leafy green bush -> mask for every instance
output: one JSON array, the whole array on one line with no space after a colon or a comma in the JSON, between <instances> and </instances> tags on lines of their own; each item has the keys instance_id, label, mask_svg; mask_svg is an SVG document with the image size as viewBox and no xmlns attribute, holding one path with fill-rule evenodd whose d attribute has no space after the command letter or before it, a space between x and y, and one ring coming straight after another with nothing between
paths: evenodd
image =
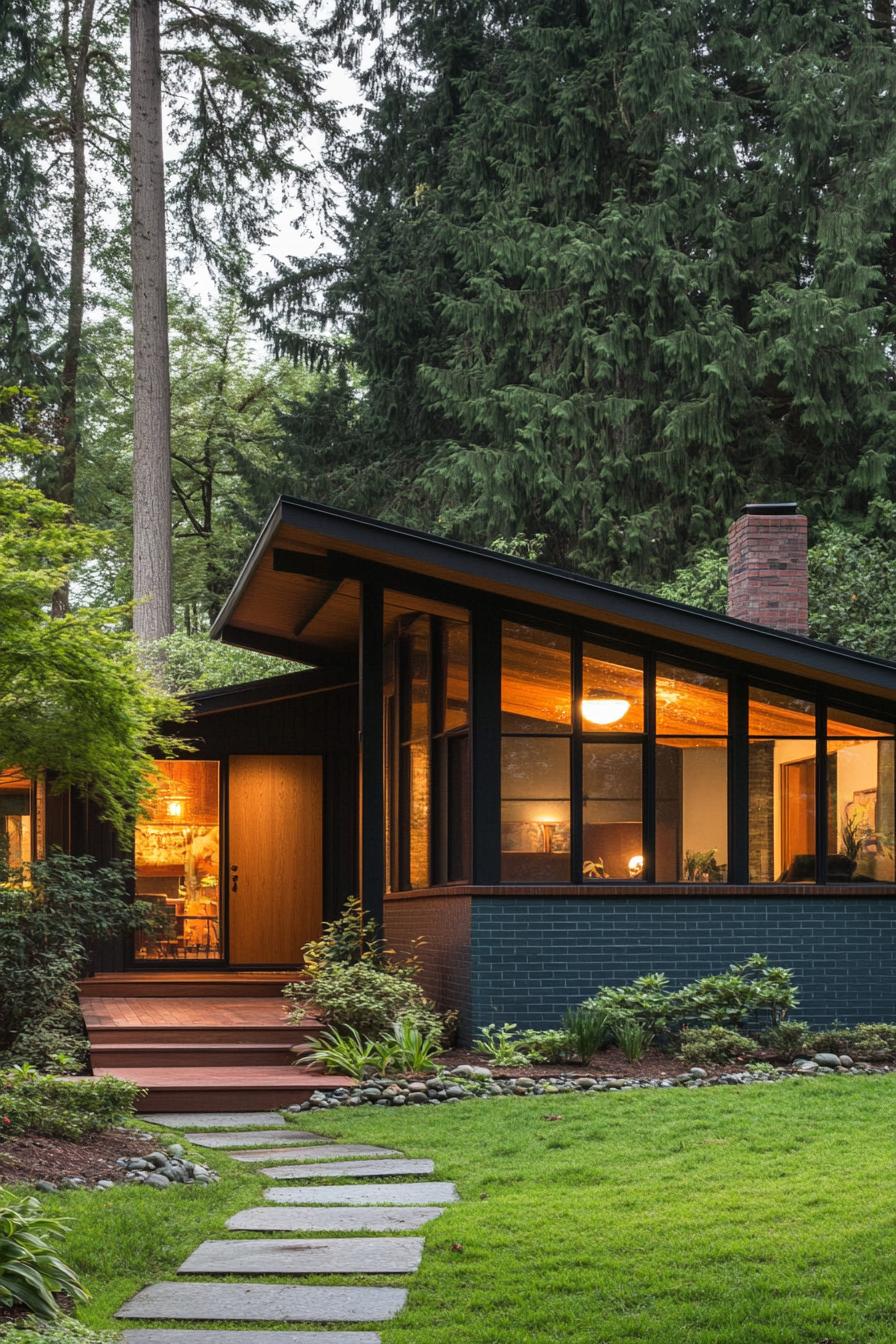
<instances>
[{"instance_id":1,"label":"leafy green bush","mask_svg":"<svg viewBox=\"0 0 896 1344\"><path fill-rule=\"evenodd\" d=\"M847 1054L857 1059L888 1060L896 1056L896 1024L886 1023L864 1023L851 1027L835 1023L831 1028L811 1035L806 1042L806 1053L822 1053Z\"/></svg>"},{"instance_id":2,"label":"leafy green bush","mask_svg":"<svg viewBox=\"0 0 896 1344\"><path fill-rule=\"evenodd\" d=\"M570 1038L564 1030L550 1029L541 1030L527 1029L519 1034L515 1042L517 1048L530 1062L557 1063L566 1062L576 1057Z\"/></svg>"},{"instance_id":3,"label":"leafy green bush","mask_svg":"<svg viewBox=\"0 0 896 1344\"><path fill-rule=\"evenodd\" d=\"M74 985L87 970L90 946L142 925L149 915L147 903L128 904L127 871L123 866L100 866L92 857L74 857L60 854L29 865L27 885L21 873L10 872L0 877L0 1051L14 1061L26 1058L42 1066L53 1053L81 1053Z\"/></svg>"},{"instance_id":4,"label":"leafy green bush","mask_svg":"<svg viewBox=\"0 0 896 1344\"><path fill-rule=\"evenodd\" d=\"M783 1022L798 1000L790 969L769 965L768 958L755 953L743 962L733 964L722 974L705 977L670 991L668 979L663 973L650 973L622 986L603 986L582 1008L604 1012L611 1025L625 1019L637 1021L654 1035L675 1034L686 1025L720 1025L732 1028L740 1027L749 1019L767 1021L770 1027Z\"/></svg>"},{"instance_id":5,"label":"leafy green bush","mask_svg":"<svg viewBox=\"0 0 896 1344\"><path fill-rule=\"evenodd\" d=\"M756 1042L752 1039L720 1025L713 1025L706 1028L686 1028L682 1034L678 1053L685 1062L694 1065L705 1063L725 1063L742 1056L753 1057L756 1052Z\"/></svg>"},{"instance_id":6,"label":"leafy green bush","mask_svg":"<svg viewBox=\"0 0 896 1344\"><path fill-rule=\"evenodd\" d=\"M68 1227L64 1221L45 1215L38 1200L34 1196L16 1200L4 1191L0 1191L0 1304L7 1307L23 1306L38 1317L49 1319L58 1315L59 1309L53 1294L64 1292L75 1300L86 1300L88 1295L72 1269L59 1258L52 1244L63 1237Z\"/></svg>"},{"instance_id":7,"label":"leafy green bush","mask_svg":"<svg viewBox=\"0 0 896 1344\"><path fill-rule=\"evenodd\" d=\"M114 1332L98 1331L69 1316L60 1316L52 1320L45 1321L33 1318L19 1319L4 1329L0 1326L0 1339L5 1344L115 1344L119 1337Z\"/></svg>"},{"instance_id":8,"label":"leafy green bush","mask_svg":"<svg viewBox=\"0 0 896 1344\"><path fill-rule=\"evenodd\" d=\"M386 957L384 941L378 934L375 920L364 912L360 898L351 894L346 900L342 911L334 920L324 923L320 939L307 942L303 948L303 964L306 971L312 978L324 970L336 965L348 965L365 959L381 965Z\"/></svg>"},{"instance_id":9,"label":"leafy green bush","mask_svg":"<svg viewBox=\"0 0 896 1344\"><path fill-rule=\"evenodd\" d=\"M139 1089L133 1084L114 1077L71 1079L41 1075L32 1069L15 1067L0 1073L0 1131L4 1134L30 1133L74 1139L123 1123L133 1112Z\"/></svg>"},{"instance_id":10,"label":"leafy green bush","mask_svg":"<svg viewBox=\"0 0 896 1344\"><path fill-rule=\"evenodd\" d=\"M364 1038L378 1038L399 1021L407 1020L425 1034L442 1033L442 1020L420 988L410 968L395 966L385 969L365 960L347 964L335 963L323 968L306 984L287 986L284 992L293 1005L289 1014L292 1020L301 1021L310 1000L328 1025L340 1029L355 1028Z\"/></svg>"},{"instance_id":11,"label":"leafy green bush","mask_svg":"<svg viewBox=\"0 0 896 1344\"><path fill-rule=\"evenodd\" d=\"M763 1044L782 1058L792 1059L798 1056L806 1049L809 1036L809 1028L806 1022L793 1019L787 1019L772 1026L762 1033L760 1038Z\"/></svg>"},{"instance_id":12,"label":"leafy green bush","mask_svg":"<svg viewBox=\"0 0 896 1344\"><path fill-rule=\"evenodd\" d=\"M505 1023L499 1028L492 1022L481 1029L473 1047L478 1052L482 1054L494 1065L500 1067L511 1067L525 1064L529 1062L528 1058L521 1048L516 1023Z\"/></svg>"},{"instance_id":13,"label":"leafy green bush","mask_svg":"<svg viewBox=\"0 0 896 1344\"><path fill-rule=\"evenodd\" d=\"M614 1028L614 1036L616 1043L630 1063L635 1063L641 1060L653 1043L653 1034L644 1024L632 1018L623 1018L618 1021Z\"/></svg>"},{"instance_id":14,"label":"leafy green bush","mask_svg":"<svg viewBox=\"0 0 896 1344\"><path fill-rule=\"evenodd\" d=\"M586 1064L599 1051L605 1048L611 1039L613 1020L610 1013L605 1009L582 1005L576 1008L567 1009L563 1020L564 1033L575 1058Z\"/></svg>"}]
</instances>

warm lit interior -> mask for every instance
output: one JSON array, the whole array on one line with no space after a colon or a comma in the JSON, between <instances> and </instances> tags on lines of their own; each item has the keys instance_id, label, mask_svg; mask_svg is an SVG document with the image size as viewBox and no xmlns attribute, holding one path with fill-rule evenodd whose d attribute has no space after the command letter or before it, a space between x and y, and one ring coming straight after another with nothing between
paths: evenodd
<instances>
[{"instance_id":1,"label":"warm lit interior","mask_svg":"<svg viewBox=\"0 0 896 1344\"><path fill-rule=\"evenodd\" d=\"M18 869L35 858L32 828L32 783L16 769L12 768L0 772L0 869Z\"/></svg>"},{"instance_id":2,"label":"warm lit interior","mask_svg":"<svg viewBox=\"0 0 896 1344\"><path fill-rule=\"evenodd\" d=\"M151 930L137 934L135 952L138 959L182 960L221 959L219 768L217 761L186 760L158 762L156 791L135 831L136 898L149 904L153 910Z\"/></svg>"}]
</instances>

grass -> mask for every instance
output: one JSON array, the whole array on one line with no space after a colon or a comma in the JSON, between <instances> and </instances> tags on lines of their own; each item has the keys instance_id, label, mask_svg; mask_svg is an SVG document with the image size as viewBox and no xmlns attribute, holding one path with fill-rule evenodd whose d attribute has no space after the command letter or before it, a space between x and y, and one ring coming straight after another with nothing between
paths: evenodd
<instances>
[{"instance_id":1,"label":"grass","mask_svg":"<svg viewBox=\"0 0 896 1344\"><path fill-rule=\"evenodd\" d=\"M422 1270L409 1281L409 1306L396 1320L378 1327L386 1344L709 1344L894 1344L896 1315L891 1269L895 1253L893 1129L896 1076L789 1081L780 1085L495 1100L444 1107L337 1111L301 1118L301 1124L346 1141L381 1143L436 1160L435 1179L455 1180L463 1200L427 1227ZM217 1187L154 1191L129 1189L52 1197L45 1201L75 1221L66 1252L95 1296L78 1314L95 1326L109 1327L113 1312L133 1290L156 1279L173 1277L177 1265L203 1238L219 1235L230 1212L259 1202L268 1179L216 1154L213 1161L224 1177ZM304 1282L391 1282L387 1278L334 1280L319 1276Z\"/></svg>"}]
</instances>

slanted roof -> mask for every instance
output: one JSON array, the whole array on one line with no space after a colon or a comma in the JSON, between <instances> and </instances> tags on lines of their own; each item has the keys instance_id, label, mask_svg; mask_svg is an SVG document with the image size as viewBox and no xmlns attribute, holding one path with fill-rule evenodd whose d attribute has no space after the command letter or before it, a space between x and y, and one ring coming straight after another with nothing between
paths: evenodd
<instances>
[{"instance_id":1,"label":"slanted roof","mask_svg":"<svg viewBox=\"0 0 896 1344\"><path fill-rule=\"evenodd\" d=\"M356 659L360 585L365 579L381 581L392 594L411 594L416 600L410 604L387 593L386 620L410 608L448 615L490 596L550 617L573 616L624 637L631 634L753 664L788 676L809 677L869 696L896 701L896 663L610 584L588 576L290 497L281 497L265 524L211 632L225 642L320 666L347 669Z\"/></svg>"},{"instance_id":2,"label":"slanted roof","mask_svg":"<svg viewBox=\"0 0 896 1344\"><path fill-rule=\"evenodd\" d=\"M354 683L356 678L354 669L306 667L295 671L266 678L194 692L186 698L194 717L330 691Z\"/></svg>"}]
</instances>

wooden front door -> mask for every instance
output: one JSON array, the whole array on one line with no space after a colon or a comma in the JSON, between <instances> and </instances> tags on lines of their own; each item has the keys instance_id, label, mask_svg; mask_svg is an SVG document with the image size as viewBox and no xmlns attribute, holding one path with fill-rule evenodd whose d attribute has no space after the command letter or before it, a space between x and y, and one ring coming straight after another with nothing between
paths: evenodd
<instances>
[{"instance_id":1,"label":"wooden front door","mask_svg":"<svg viewBox=\"0 0 896 1344\"><path fill-rule=\"evenodd\" d=\"M297 966L303 944L320 935L322 916L323 787L322 757L316 756L282 755L232 756L229 762L229 960L232 965Z\"/></svg>"}]
</instances>

